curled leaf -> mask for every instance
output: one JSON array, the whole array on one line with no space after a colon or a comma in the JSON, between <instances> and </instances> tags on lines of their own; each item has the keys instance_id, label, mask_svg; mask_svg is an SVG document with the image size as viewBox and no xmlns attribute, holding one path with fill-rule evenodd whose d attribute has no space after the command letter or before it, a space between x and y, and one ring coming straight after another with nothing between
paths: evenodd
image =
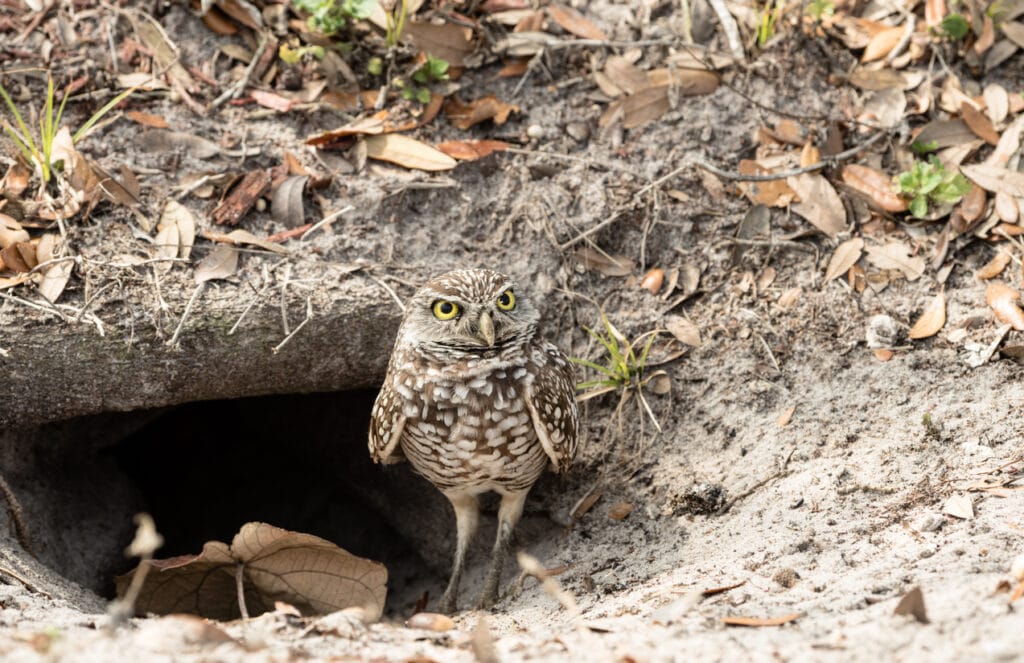
<instances>
[{"instance_id":1,"label":"curled leaf","mask_svg":"<svg viewBox=\"0 0 1024 663\"><path fill-rule=\"evenodd\" d=\"M1024 331L1024 314L1019 305L1021 297L1019 292L1002 282L994 280L986 289L986 302L993 310L997 319L1002 322L1011 326L1014 330Z\"/></svg>"},{"instance_id":2,"label":"curled leaf","mask_svg":"<svg viewBox=\"0 0 1024 663\"><path fill-rule=\"evenodd\" d=\"M939 292L929 303L924 310L921 315L908 332L909 339L921 339L933 336L944 326L946 319L946 304L943 292Z\"/></svg>"}]
</instances>

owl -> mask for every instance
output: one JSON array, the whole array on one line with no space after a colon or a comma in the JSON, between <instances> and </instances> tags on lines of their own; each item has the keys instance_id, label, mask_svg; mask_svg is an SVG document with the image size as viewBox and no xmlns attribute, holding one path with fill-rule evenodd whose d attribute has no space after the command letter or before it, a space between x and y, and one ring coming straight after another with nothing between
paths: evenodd
<instances>
[{"instance_id":1,"label":"owl","mask_svg":"<svg viewBox=\"0 0 1024 663\"><path fill-rule=\"evenodd\" d=\"M446 273L427 282L409 299L389 364L387 375L373 407L369 433L369 451L375 462L390 463L405 459L448 498L455 512L456 540L452 573L439 609L449 613L455 611L466 554L479 520L479 495L492 491L500 495L497 534L478 607L489 608L496 603L503 565L528 492L547 467L565 474L578 449L579 427L572 366L560 349L538 337L539 312L508 276L488 269L463 269Z\"/></svg>"}]
</instances>

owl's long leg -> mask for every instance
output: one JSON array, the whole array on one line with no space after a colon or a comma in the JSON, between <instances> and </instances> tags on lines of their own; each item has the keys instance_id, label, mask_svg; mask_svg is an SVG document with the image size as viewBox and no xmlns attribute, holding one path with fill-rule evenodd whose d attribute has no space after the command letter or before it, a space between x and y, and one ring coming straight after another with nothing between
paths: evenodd
<instances>
[{"instance_id":1,"label":"owl's long leg","mask_svg":"<svg viewBox=\"0 0 1024 663\"><path fill-rule=\"evenodd\" d=\"M440 610L445 613L455 613L459 587L467 551L472 537L476 530L479 518L479 502L475 495L463 493L445 494L451 502L455 511L457 532L456 548L451 577L441 602Z\"/></svg>"},{"instance_id":2,"label":"owl's long leg","mask_svg":"<svg viewBox=\"0 0 1024 663\"><path fill-rule=\"evenodd\" d=\"M516 525L521 517L528 490L516 493L504 494L499 509L497 535L492 553L491 564L484 582L483 588L478 605L480 609L489 609L496 603L504 562L507 556L513 532Z\"/></svg>"}]
</instances>

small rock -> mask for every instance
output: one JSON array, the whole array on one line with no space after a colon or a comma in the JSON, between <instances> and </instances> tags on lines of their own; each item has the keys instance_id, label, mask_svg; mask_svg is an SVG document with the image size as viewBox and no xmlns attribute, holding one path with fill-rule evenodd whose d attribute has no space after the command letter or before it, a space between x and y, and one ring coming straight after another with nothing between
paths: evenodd
<instances>
[{"instance_id":1,"label":"small rock","mask_svg":"<svg viewBox=\"0 0 1024 663\"><path fill-rule=\"evenodd\" d=\"M590 130L588 124L581 122L571 122L565 126L566 133L574 140L579 143L583 143L587 141L590 136Z\"/></svg>"},{"instance_id":2,"label":"small rock","mask_svg":"<svg viewBox=\"0 0 1024 663\"><path fill-rule=\"evenodd\" d=\"M920 532L933 532L938 530L945 524L946 520L943 516L933 513L927 513L918 518L914 524L914 529Z\"/></svg>"},{"instance_id":3,"label":"small rock","mask_svg":"<svg viewBox=\"0 0 1024 663\"><path fill-rule=\"evenodd\" d=\"M542 126L536 124L532 124L527 128L526 133L529 138L536 139L542 138L546 134Z\"/></svg>"}]
</instances>

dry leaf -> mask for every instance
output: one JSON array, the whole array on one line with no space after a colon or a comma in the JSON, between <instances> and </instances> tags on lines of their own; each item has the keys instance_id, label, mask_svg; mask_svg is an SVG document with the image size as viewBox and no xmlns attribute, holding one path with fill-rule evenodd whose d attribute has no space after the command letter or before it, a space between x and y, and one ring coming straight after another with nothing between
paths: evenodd
<instances>
[{"instance_id":1,"label":"dry leaf","mask_svg":"<svg viewBox=\"0 0 1024 663\"><path fill-rule=\"evenodd\" d=\"M552 4L547 9L549 16L561 27L568 32L582 38L604 41L608 39L607 35L591 21L585 17L576 10L562 4Z\"/></svg>"},{"instance_id":2,"label":"dry leaf","mask_svg":"<svg viewBox=\"0 0 1024 663\"><path fill-rule=\"evenodd\" d=\"M926 338L933 336L944 326L946 319L946 304L943 292L940 292L934 296L924 310L921 315L908 332L908 337L915 340Z\"/></svg>"},{"instance_id":3,"label":"dry leaf","mask_svg":"<svg viewBox=\"0 0 1024 663\"><path fill-rule=\"evenodd\" d=\"M913 588L901 598L894 611L894 615L908 615L912 616L920 623L928 623L922 591L919 586Z\"/></svg>"},{"instance_id":4,"label":"dry leaf","mask_svg":"<svg viewBox=\"0 0 1024 663\"><path fill-rule=\"evenodd\" d=\"M943 512L948 515L967 520L974 517L973 503L971 497L966 494L957 494L948 498L944 504L943 508Z\"/></svg>"},{"instance_id":5,"label":"dry leaf","mask_svg":"<svg viewBox=\"0 0 1024 663\"><path fill-rule=\"evenodd\" d=\"M771 207L786 207L797 197L796 193L783 178L764 182L739 182L738 185L741 191L753 202L758 205L763 205ZM756 161L743 159L739 162L738 171L744 175L761 175L770 174L771 170L763 166Z\"/></svg>"},{"instance_id":6,"label":"dry leaf","mask_svg":"<svg viewBox=\"0 0 1024 663\"><path fill-rule=\"evenodd\" d=\"M863 253L864 241L862 238L852 238L843 242L837 247L830 260L825 275L825 282L830 281L844 274L859 260Z\"/></svg>"},{"instance_id":7,"label":"dry leaf","mask_svg":"<svg viewBox=\"0 0 1024 663\"><path fill-rule=\"evenodd\" d=\"M41 278L38 284L39 293L52 303L56 302L64 290L70 278L74 262L69 260L59 261L41 269ZM57 258L56 249L59 236L48 232L41 238L36 249L37 261L41 264Z\"/></svg>"},{"instance_id":8,"label":"dry leaf","mask_svg":"<svg viewBox=\"0 0 1024 663\"><path fill-rule=\"evenodd\" d=\"M250 95L255 102L261 106L283 113L288 112L292 109L295 103L293 100L283 97L279 95L265 90L254 89L249 91Z\"/></svg>"},{"instance_id":9,"label":"dry leaf","mask_svg":"<svg viewBox=\"0 0 1024 663\"><path fill-rule=\"evenodd\" d=\"M881 246L867 247L867 260L881 269L892 269L899 270L907 279L912 281L917 279L924 273L926 262L922 256L911 256L909 248L900 242L893 241Z\"/></svg>"},{"instance_id":10,"label":"dry leaf","mask_svg":"<svg viewBox=\"0 0 1024 663\"><path fill-rule=\"evenodd\" d=\"M997 124L1001 123L1005 120L1009 113L1009 96L1005 88L998 84L993 83L985 86L983 93L987 114L992 123Z\"/></svg>"},{"instance_id":11,"label":"dry leaf","mask_svg":"<svg viewBox=\"0 0 1024 663\"><path fill-rule=\"evenodd\" d=\"M906 31L904 27L893 27L881 31L874 35L869 41L860 60L865 63L881 59L888 55L899 42Z\"/></svg>"},{"instance_id":12,"label":"dry leaf","mask_svg":"<svg viewBox=\"0 0 1024 663\"><path fill-rule=\"evenodd\" d=\"M310 178L304 174L286 178L274 191L271 206L271 212L274 219L282 223L289 228L295 228L304 224L306 216L303 197L306 186Z\"/></svg>"},{"instance_id":13,"label":"dry leaf","mask_svg":"<svg viewBox=\"0 0 1024 663\"><path fill-rule=\"evenodd\" d=\"M902 212L907 210L909 204L893 190L891 179L883 173L867 166L856 164L850 164L843 168L842 175L844 182L851 187L864 195L885 211L894 212Z\"/></svg>"},{"instance_id":14,"label":"dry leaf","mask_svg":"<svg viewBox=\"0 0 1024 663\"><path fill-rule=\"evenodd\" d=\"M787 290L780 295L777 301L778 305L784 308L788 308L794 305L799 299L802 294L802 287L794 287Z\"/></svg>"},{"instance_id":15,"label":"dry leaf","mask_svg":"<svg viewBox=\"0 0 1024 663\"><path fill-rule=\"evenodd\" d=\"M981 217L986 208L987 198L985 190L976 184L972 183L968 193L963 198L957 209L960 215L969 227Z\"/></svg>"},{"instance_id":16,"label":"dry leaf","mask_svg":"<svg viewBox=\"0 0 1024 663\"><path fill-rule=\"evenodd\" d=\"M779 416L776 421L777 426L781 428L787 426L790 422L795 412L796 406L794 405L788 408L782 412Z\"/></svg>"},{"instance_id":17,"label":"dry leaf","mask_svg":"<svg viewBox=\"0 0 1024 663\"><path fill-rule=\"evenodd\" d=\"M609 519L616 521L620 521L626 518L634 509L634 504L627 502L621 502L609 507L608 514Z\"/></svg>"},{"instance_id":18,"label":"dry leaf","mask_svg":"<svg viewBox=\"0 0 1024 663\"><path fill-rule=\"evenodd\" d=\"M800 612L774 618L734 617L722 617L722 623L726 625L750 627L762 627L779 626L796 620L802 615Z\"/></svg>"},{"instance_id":19,"label":"dry leaf","mask_svg":"<svg viewBox=\"0 0 1024 663\"><path fill-rule=\"evenodd\" d=\"M1004 270L1011 260L1010 254L1003 251L1000 251L984 266L976 272L975 277L981 280L986 280L994 278L1000 275Z\"/></svg>"},{"instance_id":20,"label":"dry leaf","mask_svg":"<svg viewBox=\"0 0 1024 663\"><path fill-rule=\"evenodd\" d=\"M275 601L284 601L296 606L304 615L325 614L353 607L363 608L370 621L377 621L382 613L386 594L387 571L382 564L354 556L326 540L311 535L284 530L264 523L246 523L234 538L230 547L225 543L214 541L204 544L203 553L153 561L135 606L137 614L155 613L160 614L187 612L212 619L231 620L240 617L236 573L241 569L242 591L249 614L256 615L273 610ZM136 570L115 579L119 597L123 596Z\"/></svg>"},{"instance_id":21,"label":"dry leaf","mask_svg":"<svg viewBox=\"0 0 1024 663\"><path fill-rule=\"evenodd\" d=\"M986 289L986 302L993 310L997 319L1002 322L1010 325L1014 330L1024 331L1024 313L1018 303L1021 298L1020 293L1001 281L993 281Z\"/></svg>"},{"instance_id":22,"label":"dry leaf","mask_svg":"<svg viewBox=\"0 0 1024 663\"><path fill-rule=\"evenodd\" d=\"M501 102L495 95L490 95L468 102L462 102L458 97L453 95L444 104L443 108L450 122L458 128L465 130L472 126L490 119L497 125L505 124L511 112L519 112L518 106Z\"/></svg>"},{"instance_id":23,"label":"dry leaf","mask_svg":"<svg viewBox=\"0 0 1024 663\"><path fill-rule=\"evenodd\" d=\"M239 253L234 246L220 244L195 266L194 280L198 284L211 280L229 278L237 272Z\"/></svg>"},{"instance_id":24,"label":"dry leaf","mask_svg":"<svg viewBox=\"0 0 1024 663\"><path fill-rule=\"evenodd\" d=\"M124 114L131 120L139 124L153 128L160 129L167 129L169 126L165 118L161 116L145 113L138 111L129 111Z\"/></svg>"},{"instance_id":25,"label":"dry leaf","mask_svg":"<svg viewBox=\"0 0 1024 663\"><path fill-rule=\"evenodd\" d=\"M961 106L961 115L964 121L974 134L981 138L991 145L997 145L999 141L999 135L996 131L990 119L973 105L964 101Z\"/></svg>"},{"instance_id":26,"label":"dry leaf","mask_svg":"<svg viewBox=\"0 0 1024 663\"><path fill-rule=\"evenodd\" d=\"M438 632L443 632L451 630L455 627L455 622L449 617L443 614L424 612L419 612L410 617L405 623L406 627L415 629L428 630Z\"/></svg>"},{"instance_id":27,"label":"dry leaf","mask_svg":"<svg viewBox=\"0 0 1024 663\"><path fill-rule=\"evenodd\" d=\"M1003 222L1015 225L1020 217L1020 206L1015 198L1003 192L999 192L995 194L994 205L996 213Z\"/></svg>"},{"instance_id":28,"label":"dry leaf","mask_svg":"<svg viewBox=\"0 0 1024 663\"><path fill-rule=\"evenodd\" d=\"M511 145L504 141L484 139L480 140L458 141L460 140L447 141L436 145L437 149L458 160L474 160L482 158L495 152L507 150Z\"/></svg>"},{"instance_id":29,"label":"dry leaf","mask_svg":"<svg viewBox=\"0 0 1024 663\"><path fill-rule=\"evenodd\" d=\"M23 229L20 223L12 217L0 212L0 249L5 249L19 242L28 242L30 238L29 233Z\"/></svg>"},{"instance_id":30,"label":"dry leaf","mask_svg":"<svg viewBox=\"0 0 1024 663\"><path fill-rule=\"evenodd\" d=\"M962 166L961 171L965 176L986 190L995 193L1003 193L1018 198L1024 198L1024 172L1012 171L1002 167L982 164Z\"/></svg>"},{"instance_id":31,"label":"dry leaf","mask_svg":"<svg viewBox=\"0 0 1024 663\"><path fill-rule=\"evenodd\" d=\"M176 255L168 255L168 257L177 257L183 259L189 259L194 242L196 230L196 223L193 215L187 208L173 199L169 199L166 204L157 228L162 229L170 224L177 227L177 239L178 249Z\"/></svg>"},{"instance_id":32,"label":"dry leaf","mask_svg":"<svg viewBox=\"0 0 1024 663\"><path fill-rule=\"evenodd\" d=\"M846 228L846 210L838 194L824 176L816 173L804 173L787 179L788 184L800 198L800 202L793 204L791 209L832 239Z\"/></svg>"},{"instance_id":33,"label":"dry leaf","mask_svg":"<svg viewBox=\"0 0 1024 663\"><path fill-rule=\"evenodd\" d=\"M465 65L465 58L475 50L472 29L452 23L437 24L417 21L409 21L406 25L402 35L411 39L417 49L438 58L444 59L453 67L461 67Z\"/></svg>"},{"instance_id":34,"label":"dry leaf","mask_svg":"<svg viewBox=\"0 0 1024 663\"><path fill-rule=\"evenodd\" d=\"M625 276L631 274L634 268L634 262L626 256L612 256L588 246L578 249L575 253L576 259L588 269L597 271L607 276Z\"/></svg>"},{"instance_id":35,"label":"dry leaf","mask_svg":"<svg viewBox=\"0 0 1024 663\"><path fill-rule=\"evenodd\" d=\"M681 316L668 316L665 320L665 327L676 339L685 344L694 347L700 347L702 343L699 328L691 321Z\"/></svg>"},{"instance_id":36,"label":"dry leaf","mask_svg":"<svg viewBox=\"0 0 1024 663\"><path fill-rule=\"evenodd\" d=\"M410 137L398 134L386 134L365 137L366 152L367 157L393 163L408 168L413 168L426 171L441 171L453 169L457 164L456 160L437 149Z\"/></svg>"}]
</instances>

